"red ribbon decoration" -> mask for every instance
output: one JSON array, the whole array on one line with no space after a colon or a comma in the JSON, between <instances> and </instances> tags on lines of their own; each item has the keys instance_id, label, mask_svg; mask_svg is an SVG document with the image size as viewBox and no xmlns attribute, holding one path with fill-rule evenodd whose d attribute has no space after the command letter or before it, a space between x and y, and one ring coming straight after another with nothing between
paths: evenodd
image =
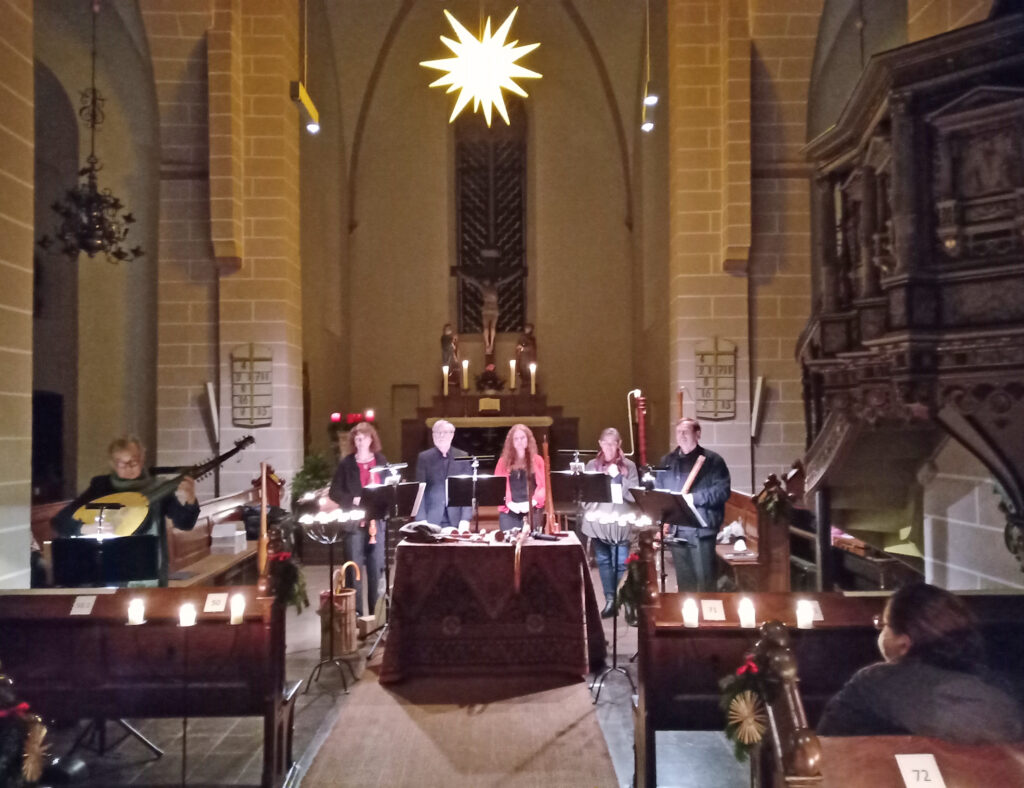
<instances>
[{"instance_id":1,"label":"red ribbon decoration","mask_svg":"<svg viewBox=\"0 0 1024 788\"><path fill-rule=\"evenodd\" d=\"M27 713L30 708L29 704L25 702L20 703L7 709L0 709L0 718L17 715L17 716L21 716Z\"/></svg>"},{"instance_id":2,"label":"red ribbon decoration","mask_svg":"<svg viewBox=\"0 0 1024 788\"><path fill-rule=\"evenodd\" d=\"M742 675L749 670L753 674L757 674L759 670L758 666L750 656L748 656L745 663L736 671L736 676Z\"/></svg>"}]
</instances>

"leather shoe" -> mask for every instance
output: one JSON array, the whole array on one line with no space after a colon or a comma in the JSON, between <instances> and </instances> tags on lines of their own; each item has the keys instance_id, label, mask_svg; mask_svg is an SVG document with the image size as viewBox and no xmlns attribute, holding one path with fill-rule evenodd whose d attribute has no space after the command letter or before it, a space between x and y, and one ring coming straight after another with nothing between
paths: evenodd
<instances>
[{"instance_id":1,"label":"leather shoe","mask_svg":"<svg viewBox=\"0 0 1024 788\"><path fill-rule=\"evenodd\" d=\"M601 613L601 618L610 618L616 616L617 609L614 600L608 600L604 608Z\"/></svg>"}]
</instances>

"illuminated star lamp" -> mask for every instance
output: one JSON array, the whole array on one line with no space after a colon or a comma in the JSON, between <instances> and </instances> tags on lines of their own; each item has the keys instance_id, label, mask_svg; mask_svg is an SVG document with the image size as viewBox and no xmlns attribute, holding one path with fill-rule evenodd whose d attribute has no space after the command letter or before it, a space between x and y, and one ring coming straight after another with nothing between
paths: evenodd
<instances>
[{"instance_id":1,"label":"illuminated star lamp","mask_svg":"<svg viewBox=\"0 0 1024 788\"><path fill-rule=\"evenodd\" d=\"M518 65L516 61L538 47L539 43L518 46L518 41L507 42L506 38L518 8L514 8L495 33L491 34L491 17L487 18L482 37L477 40L448 10L443 11L459 39L458 42L441 35L441 41L456 55L452 58L420 62L421 66L448 72L431 83L430 87L448 87L447 92L461 91L450 118L451 123L472 100L474 113L482 106L486 123L490 128L492 108L496 108L507 125L511 125L501 90L506 89L524 98L528 95L514 80L518 78L541 78L541 74Z\"/></svg>"}]
</instances>

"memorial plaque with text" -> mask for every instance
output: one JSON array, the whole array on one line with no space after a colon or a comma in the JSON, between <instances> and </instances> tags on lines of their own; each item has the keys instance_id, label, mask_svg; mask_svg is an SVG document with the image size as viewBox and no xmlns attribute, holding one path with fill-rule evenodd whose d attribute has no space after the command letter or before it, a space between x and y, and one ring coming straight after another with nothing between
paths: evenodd
<instances>
[{"instance_id":1,"label":"memorial plaque with text","mask_svg":"<svg viewBox=\"0 0 1024 788\"><path fill-rule=\"evenodd\" d=\"M695 379L696 397L696 414L699 419L722 420L736 418L736 344L729 340L715 337L698 344L695 351L696 369Z\"/></svg>"},{"instance_id":2,"label":"memorial plaque with text","mask_svg":"<svg viewBox=\"0 0 1024 788\"><path fill-rule=\"evenodd\" d=\"M271 426L273 401L272 392L272 349L266 346L250 343L235 347L231 353L231 405L233 425L243 427Z\"/></svg>"}]
</instances>

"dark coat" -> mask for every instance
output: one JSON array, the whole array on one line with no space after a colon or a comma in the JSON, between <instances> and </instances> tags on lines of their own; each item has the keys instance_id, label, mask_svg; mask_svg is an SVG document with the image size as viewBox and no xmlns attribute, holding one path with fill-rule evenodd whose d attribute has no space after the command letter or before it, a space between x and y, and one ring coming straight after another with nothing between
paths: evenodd
<instances>
[{"instance_id":1,"label":"dark coat","mask_svg":"<svg viewBox=\"0 0 1024 788\"><path fill-rule=\"evenodd\" d=\"M360 480L359 468L354 453L346 456L339 462L327 495L344 509L353 508L353 499L360 496L362 488ZM377 466L387 465L387 459L381 452L374 452L374 459Z\"/></svg>"},{"instance_id":2,"label":"dark coat","mask_svg":"<svg viewBox=\"0 0 1024 788\"><path fill-rule=\"evenodd\" d=\"M659 465L668 469L657 473L657 488L679 492L686 480L698 456L705 456L705 461L691 488L694 507L700 514L712 532L716 534L723 522L725 504L731 493L731 481L728 469L723 458L714 452L698 445L693 451L684 455L679 447L663 457Z\"/></svg>"},{"instance_id":3,"label":"dark coat","mask_svg":"<svg viewBox=\"0 0 1024 788\"><path fill-rule=\"evenodd\" d=\"M472 521L472 507L464 506L447 506L447 478L467 473L470 469L468 462L456 462L456 458L469 456L463 451L451 446L447 456L443 456L435 446L418 454L415 472L417 481L426 483L420 508L418 518L436 525L450 525L456 528L461 520ZM444 520L447 511L447 521Z\"/></svg>"}]
</instances>

